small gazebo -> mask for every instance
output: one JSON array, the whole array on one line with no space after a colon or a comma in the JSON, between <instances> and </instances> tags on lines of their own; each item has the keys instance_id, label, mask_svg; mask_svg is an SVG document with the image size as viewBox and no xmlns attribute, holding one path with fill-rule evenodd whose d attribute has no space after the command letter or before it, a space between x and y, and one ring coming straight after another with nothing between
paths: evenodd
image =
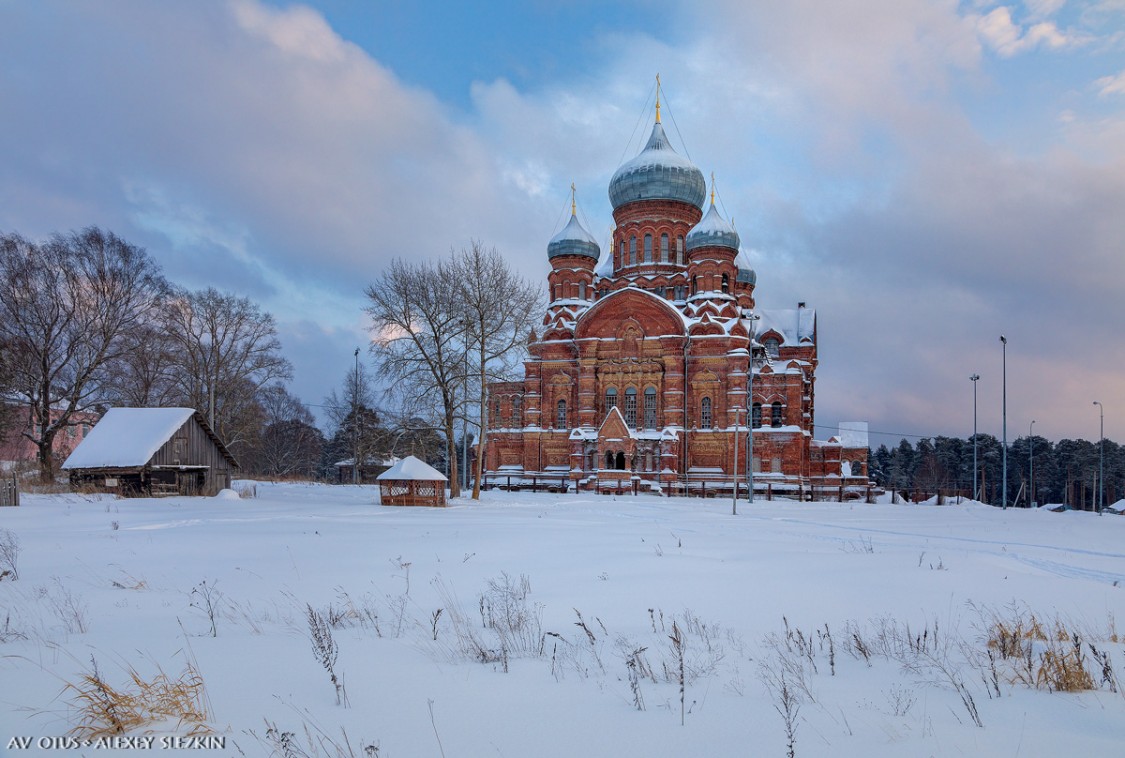
<instances>
[{"instance_id":1,"label":"small gazebo","mask_svg":"<svg viewBox=\"0 0 1125 758\"><path fill-rule=\"evenodd\" d=\"M377 477L380 488L380 500L383 505L410 506L433 506L442 507L446 505L445 494L445 484L447 477L421 460L413 456L408 456Z\"/></svg>"}]
</instances>

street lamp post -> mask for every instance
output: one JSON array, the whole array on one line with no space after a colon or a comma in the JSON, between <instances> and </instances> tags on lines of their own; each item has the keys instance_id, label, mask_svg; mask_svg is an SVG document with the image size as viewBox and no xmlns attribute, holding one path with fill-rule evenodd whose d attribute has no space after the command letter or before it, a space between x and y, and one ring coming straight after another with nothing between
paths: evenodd
<instances>
[{"instance_id":1,"label":"street lamp post","mask_svg":"<svg viewBox=\"0 0 1125 758\"><path fill-rule=\"evenodd\" d=\"M1003 355L1002 364L1002 433L1003 437L1002 446L1002 474L1003 478L1002 491L1002 509L1006 509L1007 505L1007 454L1006 431L1006 347L1007 341L1005 336L1001 334L1000 339L1002 346Z\"/></svg>"},{"instance_id":2,"label":"street lamp post","mask_svg":"<svg viewBox=\"0 0 1125 758\"><path fill-rule=\"evenodd\" d=\"M970 376L970 379L973 384L973 488L972 499L976 500L979 499L978 486L978 451L977 424L977 383L981 377L975 373Z\"/></svg>"},{"instance_id":3,"label":"street lamp post","mask_svg":"<svg viewBox=\"0 0 1125 758\"><path fill-rule=\"evenodd\" d=\"M753 458L753 431L754 430L752 414L753 402L754 352L754 338L756 330L756 323L762 317L758 314L752 314L746 318L751 322L749 332L750 337L749 350L747 400L747 417L748 437L746 465L747 469L748 503L753 505L754 499Z\"/></svg>"},{"instance_id":4,"label":"street lamp post","mask_svg":"<svg viewBox=\"0 0 1125 758\"><path fill-rule=\"evenodd\" d=\"M1033 498L1034 492L1034 464L1033 453L1034 445L1033 428L1036 421L1032 420L1029 427L1029 474L1028 497L1028 506L1033 507L1035 503Z\"/></svg>"},{"instance_id":5,"label":"street lamp post","mask_svg":"<svg viewBox=\"0 0 1125 758\"><path fill-rule=\"evenodd\" d=\"M355 363L355 374L353 392L353 416L352 420L353 428L353 484L359 484L359 423L358 412L359 378L359 367L358 358L360 350L357 346L354 351Z\"/></svg>"},{"instance_id":6,"label":"street lamp post","mask_svg":"<svg viewBox=\"0 0 1125 758\"><path fill-rule=\"evenodd\" d=\"M738 484L738 449L739 427L739 414L741 409L736 406L733 409L735 414L734 425L734 458L732 467L734 483L732 494L732 515L737 516Z\"/></svg>"},{"instance_id":7,"label":"street lamp post","mask_svg":"<svg viewBox=\"0 0 1125 758\"><path fill-rule=\"evenodd\" d=\"M1099 406L1099 445L1100 449L1099 462L1098 496L1097 511L1101 516L1104 505L1104 407L1100 401L1093 401L1093 404Z\"/></svg>"}]
</instances>

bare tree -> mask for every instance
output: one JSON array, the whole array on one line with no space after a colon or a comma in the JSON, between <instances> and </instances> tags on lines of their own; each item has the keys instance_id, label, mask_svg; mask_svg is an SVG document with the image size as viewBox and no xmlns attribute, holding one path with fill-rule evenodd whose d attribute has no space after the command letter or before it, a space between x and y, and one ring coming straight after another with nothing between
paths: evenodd
<instances>
[{"instance_id":1,"label":"bare tree","mask_svg":"<svg viewBox=\"0 0 1125 758\"><path fill-rule=\"evenodd\" d=\"M542 314L543 300L539 286L516 275L507 262L494 248L487 248L478 241L473 241L470 247L454 254L451 266L454 281L458 284L458 296L471 363L475 366L474 382L479 392L475 402L479 431L479 443L475 464L473 498L479 500L485 443L487 439L487 388L489 382L508 378L512 370L526 354L526 338L533 324Z\"/></svg>"},{"instance_id":2,"label":"bare tree","mask_svg":"<svg viewBox=\"0 0 1125 758\"><path fill-rule=\"evenodd\" d=\"M460 489L454 445L455 425L460 399L457 392L463 378L464 328L455 273L447 263L407 262L396 258L382 276L366 289L369 304L366 310L372 321L374 340L371 348L380 373L394 393L414 408L437 408L438 422L445 438L451 496L459 497Z\"/></svg>"},{"instance_id":3,"label":"bare tree","mask_svg":"<svg viewBox=\"0 0 1125 758\"><path fill-rule=\"evenodd\" d=\"M91 226L81 232L55 236L43 244L32 243L16 235L0 236L0 339L9 347L0 354L20 401L30 409L31 424L21 432L37 447L41 479L52 480L55 470L53 443L60 430L71 425L74 413L91 409L106 396L113 366L126 354L130 345L129 335L155 307L168 288L158 268L145 251L109 233Z\"/></svg>"},{"instance_id":4,"label":"bare tree","mask_svg":"<svg viewBox=\"0 0 1125 758\"><path fill-rule=\"evenodd\" d=\"M332 439L329 447L330 453L340 459L353 458L353 483L361 482L361 469L369 460L384 457L388 452L388 435L381 414L375 403L376 392L371 374L366 365L357 362L357 369L348 371L340 391L334 389L323 399L325 413L332 426Z\"/></svg>"},{"instance_id":5,"label":"bare tree","mask_svg":"<svg viewBox=\"0 0 1125 758\"><path fill-rule=\"evenodd\" d=\"M259 393L259 403L263 416L263 426L250 446L250 454L244 466L257 473L277 477L303 476L311 479L316 474L325 442L324 436L315 425L315 420L308 408L278 383L262 389Z\"/></svg>"},{"instance_id":6,"label":"bare tree","mask_svg":"<svg viewBox=\"0 0 1125 758\"><path fill-rule=\"evenodd\" d=\"M125 336L128 346L115 366L115 380L107 389L106 401L110 406L125 407L163 407L186 403L180 395L176 377L177 360L174 341L161 324L162 314L152 313L142 318L141 322Z\"/></svg>"},{"instance_id":7,"label":"bare tree","mask_svg":"<svg viewBox=\"0 0 1125 758\"><path fill-rule=\"evenodd\" d=\"M179 291L171 298L165 311L165 328L175 344L177 391L185 404L205 411L210 426L228 446L237 446L253 423L242 423L255 413L255 403L260 389L279 380L291 378L292 365L282 356L274 319L247 298L222 293L212 287L198 292Z\"/></svg>"}]
</instances>

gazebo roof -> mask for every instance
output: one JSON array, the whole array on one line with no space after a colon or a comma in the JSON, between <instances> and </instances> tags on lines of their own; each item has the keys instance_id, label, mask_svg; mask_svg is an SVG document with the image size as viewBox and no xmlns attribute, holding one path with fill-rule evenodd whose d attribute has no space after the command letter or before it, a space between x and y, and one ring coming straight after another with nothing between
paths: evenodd
<instances>
[{"instance_id":1,"label":"gazebo roof","mask_svg":"<svg viewBox=\"0 0 1125 758\"><path fill-rule=\"evenodd\" d=\"M413 456L408 456L378 476L377 480L391 480L404 481L408 480L419 481L448 481L447 477L421 460Z\"/></svg>"}]
</instances>

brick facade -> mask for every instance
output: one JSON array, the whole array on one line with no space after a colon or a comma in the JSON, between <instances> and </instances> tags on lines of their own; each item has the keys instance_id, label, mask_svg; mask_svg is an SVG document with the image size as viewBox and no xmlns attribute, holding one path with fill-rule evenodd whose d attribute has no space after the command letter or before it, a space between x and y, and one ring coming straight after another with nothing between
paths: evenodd
<instances>
[{"instance_id":1,"label":"brick facade","mask_svg":"<svg viewBox=\"0 0 1125 758\"><path fill-rule=\"evenodd\" d=\"M530 335L523 380L490 385L489 432L485 448L485 484L618 491L731 490L736 470L745 487L745 474L752 464L757 492L808 493L810 486L866 488L866 446L813 439L817 353L816 315L803 304L792 310L755 309L756 275L739 257L737 236L712 206L706 218L697 203L701 173L688 188L669 186L658 161L670 152L658 120L646 151L628 164L631 195L614 208L613 248L604 255L576 219L549 245L548 307L540 329ZM747 397L752 385L753 461L747 452ZM684 174L683 160L673 155L675 168ZM735 425L741 429L736 457ZM647 189L645 171L656 177Z\"/></svg>"}]
</instances>

